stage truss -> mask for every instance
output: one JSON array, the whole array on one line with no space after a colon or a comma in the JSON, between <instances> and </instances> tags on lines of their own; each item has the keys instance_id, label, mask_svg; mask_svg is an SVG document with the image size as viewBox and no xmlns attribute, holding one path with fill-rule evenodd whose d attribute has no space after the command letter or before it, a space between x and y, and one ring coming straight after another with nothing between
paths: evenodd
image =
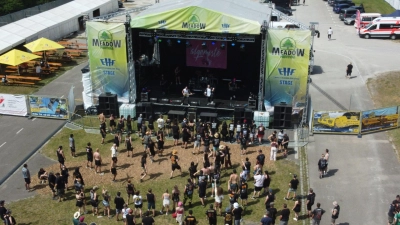
<instances>
[{"instance_id":1,"label":"stage truss","mask_svg":"<svg viewBox=\"0 0 400 225\"><path fill-rule=\"evenodd\" d=\"M136 101L136 82L135 77L134 58L133 54L132 35L132 29L130 26L131 16L128 14L126 14L126 23L125 23L127 31L127 45L128 51L127 49L128 57L128 63L129 83L129 103L135 103Z\"/></svg>"},{"instance_id":2,"label":"stage truss","mask_svg":"<svg viewBox=\"0 0 400 225\"><path fill-rule=\"evenodd\" d=\"M265 74L266 60L266 48L267 30L268 24L266 20L265 22L264 20L263 25L261 28L262 35L261 42L261 48L260 67L260 73L259 84L258 103L258 108L257 106L258 111L263 111L264 87Z\"/></svg>"}]
</instances>

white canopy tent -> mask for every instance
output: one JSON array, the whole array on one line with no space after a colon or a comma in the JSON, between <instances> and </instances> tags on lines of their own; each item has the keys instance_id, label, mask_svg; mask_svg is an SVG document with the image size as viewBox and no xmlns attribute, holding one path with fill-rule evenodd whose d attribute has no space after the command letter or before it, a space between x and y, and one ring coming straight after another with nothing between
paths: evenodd
<instances>
[{"instance_id":1,"label":"white canopy tent","mask_svg":"<svg viewBox=\"0 0 400 225\"><path fill-rule=\"evenodd\" d=\"M55 8L33 16L26 18L4 26L0 27L0 54L1 54L21 44L30 42L39 38L44 37L53 40L59 39L71 33L79 30L79 23L78 18L88 13L90 19L93 18L93 13L95 10L99 10L99 14L102 15L108 14L118 10L118 0L75 0Z\"/></svg>"}]
</instances>

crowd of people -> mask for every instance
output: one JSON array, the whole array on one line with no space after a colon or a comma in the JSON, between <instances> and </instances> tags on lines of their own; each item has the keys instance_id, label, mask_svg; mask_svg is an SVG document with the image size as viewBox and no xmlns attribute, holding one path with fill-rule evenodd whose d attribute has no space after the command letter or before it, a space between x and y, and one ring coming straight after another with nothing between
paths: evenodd
<instances>
[{"instance_id":1,"label":"crowd of people","mask_svg":"<svg viewBox=\"0 0 400 225\"><path fill-rule=\"evenodd\" d=\"M85 224L84 215L88 213L87 205L91 205L91 215L96 216L103 216L112 219L111 204L115 205L115 217L117 221L121 219L128 225L136 223L136 218L142 218L142 224L154 224L155 214L166 215L171 214L179 224L195 224L197 220L190 209L187 215L185 209L192 207L195 195L197 191L199 203L205 208L207 207L207 193L211 192L211 197L214 201L205 212L209 224L217 224L217 219L220 215L225 224L239 225L246 211L248 199L256 199L264 196L265 214L260 223L264 225L275 224L277 218L282 225L288 224L291 210L286 202L278 213L274 203L276 198L270 186L271 178L267 170L263 169L266 158L260 148L254 159L255 165L252 166L251 160L247 156L241 163L241 169L239 173L232 167L230 147L222 142L240 144L240 155L247 155L247 145L264 144L265 129L262 124L256 126L254 121L248 125L246 121L239 121L235 124L223 122L221 126L215 122L189 121L185 118L179 125L177 120L166 120L161 116L156 121L152 120L147 127L141 114L138 118L137 133L143 144L142 155L140 161L142 170L140 182L144 182L148 175L147 160L153 161L156 154L169 157L171 165L170 179L173 179L176 170L182 174L177 148L188 148L188 143L193 142L192 155L201 155L203 165L199 168L199 162L198 158L190 163L189 176L183 190L179 190L177 183L170 192L167 187L165 192L161 194L161 206L157 212L156 207L157 198L152 189L148 189L146 194L142 197L140 190L128 179L125 190L128 198L121 197L121 191L117 192L113 202L109 191L103 188L100 193L97 186L90 188L90 201L86 196L84 178L77 167L72 175L73 184L69 186L69 173L65 164L66 156L61 145L56 152L61 172L46 172L42 167L38 173L38 178L41 183L47 183L51 190L52 198L61 202L65 200L65 191L71 188L75 193L77 211L73 219L74 224ZM118 155L121 143L123 143L128 157L133 157L132 120L130 116L125 119L122 115L118 121L111 115L109 122L109 128L108 132L104 115L99 114L101 136L103 144L107 133L113 134L113 144L111 148L111 156L110 171L112 175L112 182L116 182ZM277 154L280 150L285 158L288 153L288 135L281 129L279 132L275 131L267 137L271 147L270 160L275 162ZM103 161L98 148L94 152L89 141L86 147L86 168L94 169L95 174L104 175L102 168ZM296 194L299 183L297 175L293 175L293 179L289 183L289 189L285 198L287 202L292 193L294 220L298 220L301 209L301 201ZM321 209L319 202L316 209L311 210L315 200L315 194L311 188L307 198L307 209L310 216L317 225L325 211ZM164 155L164 148L165 136L172 136L174 148L169 155ZM226 193L221 182L221 172L225 169L233 169L226 184ZM25 180L26 190L30 190L30 174L26 164L22 171ZM69 143L71 157L77 157L74 137L71 133ZM339 215L339 206L335 201L336 212L332 214L332 220ZM229 199L229 205L222 207L224 193ZM147 210L142 211L144 202L147 202ZM250 180L252 180L253 192L249 186ZM154 129L153 121L157 124L157 130ZM103 207L102 214L99 208L101 204ZM330 156L327 149L325 155ZM323 171L327 171L327 163Z\"/></svg>"}]
</instances>

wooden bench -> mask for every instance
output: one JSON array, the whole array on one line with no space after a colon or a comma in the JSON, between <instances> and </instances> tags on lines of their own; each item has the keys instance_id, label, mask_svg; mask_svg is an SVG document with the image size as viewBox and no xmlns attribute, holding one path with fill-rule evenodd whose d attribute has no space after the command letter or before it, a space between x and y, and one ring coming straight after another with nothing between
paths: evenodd
<instances>
[{"instance_id":1,"label":"wooden bench","mask_svg":"<svg viewBox=\"0 0 400 225\"><path fill-rule=\"evenodd\" d=\"M7 79L18 80L26 80L39 81L42 79L38 77L25 76L21 76L9 75L8 74Z\"/></svg>"},{"instance_id":2,"label":"wooden bench","mask_svg":"<svg viewBox=\"0 0 400 225\"><path fill-rule=\"evenodd\" d=\"M8 73L14 73L18 71L16 70L6 69L5 72Z\"/></svg>"},{"instance_id":3,"label":"wooden bench","mask_svg":"<svg viewBox=\"0 0 400 225\"><path fill-rule=\"evenodd\" d=\"M24 85L35 85L35 84L34 82L16 81L18 80L8 80L8 84Z\"/></svg>"}]
</instances>

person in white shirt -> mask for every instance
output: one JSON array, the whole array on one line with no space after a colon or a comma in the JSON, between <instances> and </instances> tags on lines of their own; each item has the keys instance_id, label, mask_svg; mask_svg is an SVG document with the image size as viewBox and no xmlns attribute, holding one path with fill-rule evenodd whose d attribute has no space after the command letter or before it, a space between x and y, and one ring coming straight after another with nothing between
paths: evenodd
<instances>
[{"instance_id":1,"label":"person in white shirt","mask_svg":"<svg viewBox=\"0 0 400 225\"><path fill-rule=\"evenodd\" d=\"M331 27L329 28L327 34L328 32L328 39L331 40L331 36L333 33L333 31Z\"/></svg>"},{"instance_id":2,"label":"person in white shirt","mask_svg":"<svg viewBox=\"0 0 400 225\"><path fill-rule=\"evenodd\" d=\"M164 129L164 126L165 122L163 118L163 115L160 115L160 118L156 121L158 125L158 129L160 130Z\"/></svg>"},{"instance_id":3,"label":"person in white shirt","mask_svg":"<svg viewBox=\"0 0 400 225\"><path fill-rule=\"evenodd\" d=\"M329 156L329 151L330 150L326 149L325 158L326 162L326 166L324 172L325 176L326 175L328 171L329 162L329 158L330 154Z\"/></svg>"},{"instance_id":4,"label":"person in white shirt","mask_svg":"<svg viewBox=\"0 0 400 225\"><path fill-rule=\"evenodd\" d=\"M183 105L185 101L185 99L189 99L187 100L188 102L188 106L190 106L189 98L190 94L191 96L190 91L186 85L185 87L182 91L183 98L182 101L181 105Z\"/></svg>"},{"instance_id":5,"label":"person in white shirt","mask_svg":"<svg viewBox=\"0 0 400 225\"><path fill-rule=\"evenodd\" d=\"M117 149L116 144L113 144L113 145L110 150L111 150L111 156L112 158L117 157Z\"/></svg>"},{"instance_id":6,"label":"person in white shirt","mask_svg":"<svg viewBox=\"0 0 400 225\"><path fill-rule=\"evenodd\" d=\"M124 204L124 208L122 210L122 216L123 222L126 222L126 217L129 213L130 209L127 204Z\"/></svg>"},{"instance_id":7,"label":"person in white shirt","mask_svg":"<svg viewBox=\"0 0 400 225\"><path fill-rule=\"evenodd\" d=\"M207 105L212 104L214 104L213 99L214 95L214 91L215 89L210 87L210 85L207 85L206 91L204 93L208 100L208 101Z\"/></svg>"},{"instance_id":8,"label":"person in white shirt","mask_svg":"<svg viewBox=\"0 0 400 225\"><path fill-rule=\"evenodd\" d=\"M214 181L215 183L214 182L215 191L214 189L215 193L215 202L214 206L217 211L218 209L219 214L221 215L222 202L224 198L223 193L223 189L217 185L216 180Z\"/></svg>"},{"instance_id":9,"label":"person in white shirt","mask_svg":"<svg viewBox=\"0 0 400 225\"><path fill-rule=\"evenodd\" d=\"M259 170L256 175L254 177L254 190L252 198L253 200L255 197L259 197L260 193L261 189L262 190L265 177L264 174L263 176Z\"/></svg>"}]
</instances>

